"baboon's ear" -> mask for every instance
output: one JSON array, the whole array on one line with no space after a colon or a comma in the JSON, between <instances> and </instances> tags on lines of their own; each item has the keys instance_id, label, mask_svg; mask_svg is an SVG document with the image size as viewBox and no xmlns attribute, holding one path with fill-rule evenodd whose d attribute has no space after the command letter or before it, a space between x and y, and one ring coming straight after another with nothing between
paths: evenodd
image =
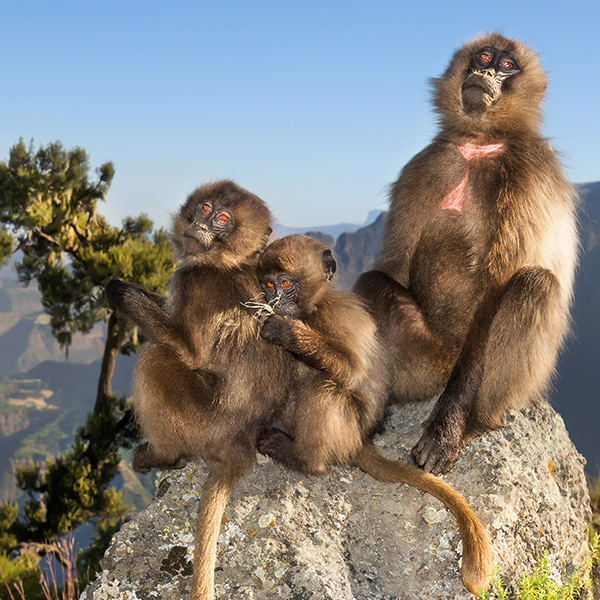
<instances>
[{"instance_id":1,"label":"baboon's ear","mask_svg":"<svg viewBox=\"0 0 600 600\"><path fill-rule=\"evenodd\" d=\"M267 231L267 235L265 239L265 242L263 246L260 251L261 252L263 252L269 243L273 233L273 230L270 226Z\"/></svg>"},{"instance_id":2,"label":"baboon's ear","mask_svg":"<svg viewBox=\"0 0 600 600\"><path fill-rule=\"evenodd\" d=\"M330 281L333 277L337 269L337 264L334 258L330 249L325 249L322 254L322 260L323 270L327 281Z\"/></svg>"}]
</instances>

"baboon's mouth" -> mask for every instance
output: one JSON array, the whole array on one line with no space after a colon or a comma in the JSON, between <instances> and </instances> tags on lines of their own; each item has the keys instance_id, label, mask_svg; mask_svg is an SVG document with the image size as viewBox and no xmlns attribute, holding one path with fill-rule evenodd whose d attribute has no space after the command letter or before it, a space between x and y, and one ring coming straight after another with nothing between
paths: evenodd
<instances>
[{"instance_id":1,"label":"baboon's mouth","mask_svg":"<svg viewBox=\"0 0 600 600\"><path fill-rule=\"evenodd\" d=\"M476 83L463 86L462 93L463 107L466 113L483 112L493 103L493 97L485 87Z\"/></svg>"}]
</instances>

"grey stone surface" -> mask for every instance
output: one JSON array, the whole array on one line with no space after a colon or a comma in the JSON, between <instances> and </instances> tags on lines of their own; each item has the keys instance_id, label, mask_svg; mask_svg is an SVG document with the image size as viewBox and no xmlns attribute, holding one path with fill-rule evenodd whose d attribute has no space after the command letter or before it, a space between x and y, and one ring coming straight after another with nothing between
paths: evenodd
<instances>
[{"instance_id":1,"label":"grey stone surface","mask_svg":"<svg viewBox=\"0 0 600 600\"><path fill-rule=\"evenodd\" d=\"M438 500L408 485L380 484L358 470L331 468L326 476L305 478L261 457L237 487L228 508L219 540L216 576L217 599L268 600L273 599L302 600L441 599L464 600L472 598L460 580L461 541L453 516ZM546 550L555 580L569 574L586 551L589 501L582 459L571 442L559 415L545 402L529 412L508 414L505 428L478 438L463 452L452 473L444 478L468 499L488 529L500 574L509 582L515 582L524 569L532 569ZM205 468L201 465L160 475L156 501L120 530L104 558L101 576L82 593L82 600L119 600L184 599L190 581L195 511ZM392 408L377 443L386 455L406 460L432 404Z\"/></svg>"}]
</instances>

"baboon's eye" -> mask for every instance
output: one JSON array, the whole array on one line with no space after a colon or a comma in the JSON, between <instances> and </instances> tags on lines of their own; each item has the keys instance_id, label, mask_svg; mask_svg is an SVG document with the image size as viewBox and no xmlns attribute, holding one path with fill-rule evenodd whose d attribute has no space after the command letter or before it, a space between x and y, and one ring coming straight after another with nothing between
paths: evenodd
<instances>
[{"instance_id":1,"label":"baboon's eye","mask_svg":"<svg viewBox=\"0 0 600 600\"><path fill-rule=\"evenodd\" d=\"M292 287L292 283L291 281L287 279L283 279L281 283L283 289L288 289Z\"/></svg>"},{"instance_id":2,"label":"baboon's eye","mask_svg":"<svg viewBox=\"0 0 600 600\"><path fill-rule=\"evenodd\" d=\"M274 289L275 286L273 282L271 281L266 281L264 284L266 288L270 290Z\"/></svg>"},{"instance_id":3,"label":"baboon's eye","mask_svg":"<svg viewBox=\"0 0 600 600\"><path fill-rule=\"evenodd\" d=\"M503 59L500 64L502 67L508 70L510 70L514 68L514 64L511 60L507 59Z\"/></svg>"},{"instance_id":4,"label":"baboon's eye","mask_svg":"<svg viewBox=\"0 0 600 600\"><path fill-rule=\"evenodd\" d=\"M491 62L492 58L491 54L487 52L483 52L485 53L480 54L479 58L483 61L488 63Z\"/></svg>"},{"instance_id":5,"label":"baboon's eye","mask_svg":"<svg viewBox=\"0 0 600 600\"><path fill-rule=\"evenodd\" d=\"M221 224L226 224L230 221L231 217L228 213L221 213L216 217L217 221Z\"/></svg>"},{"instance_id":6,"label":"baboon's eye","mask_svg":"<svg viewBox=\"0 0 600 600\"><path fill-rule=\"evenodd\" d=\"M201 208L203 213L207 214L211 212L212 210L212 205L209 203L204 203Z\"/></svg>"}]
</instances>

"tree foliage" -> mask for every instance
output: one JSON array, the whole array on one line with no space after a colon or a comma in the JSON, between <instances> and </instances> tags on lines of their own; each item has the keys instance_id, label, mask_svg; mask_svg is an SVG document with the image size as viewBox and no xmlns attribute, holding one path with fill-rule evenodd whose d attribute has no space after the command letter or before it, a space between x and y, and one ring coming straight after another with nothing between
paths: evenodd
<instances>
[{"instance_id":1,"label":"tree foliage","mask_svg":"<svg viewBox=\"0 0 600 600\"><path fill-rule=\"evenodd\" d=\"M89 413L85 424L78 429L71 449L65 454L47 462L44 469L37 463L17 470L17 486L28 494L22 514L15 519L10 528L19 541L52 542L83 524L95 518L104 525L105 520L120 519L126 512L121 493L108 486L118 471L119 449L132 446L137 438L132 425L126 428L119 428L119 423L125 409L124 398L107 403L100 413Z\"/></svg>"},{"instance_id":2,"label":"tree foliage","mask_svg":"<svg viewBox=\"0 0 600 600\"><path fill-rule=\"evenodd\" d=\"M94 565L113 531L117 528L127 510L122 497L110 484L118 470L120 448L131 448L136 436L124 399L112 395L110 384L117 353L135 351L140 343L135 328L108 311L103 287L112 275L162 294L175 264L166 232L162 229L154 230L152 221L145 215L125 218L120 227L112 226L98 211L98 202L104 201L114 175L114 166L108 161L91 174L87 153L81 148L66 150L59 141L37 149L21 140L10 149L9 160L0 163L0 265L12 254L20 281L27 285L35 280L41 293L43 306L57 341L67 350L75 332L87 333L97 322L108 321L106 342L94 410L77 432L71 450L43 465L35 464L17 470L17 484L28 495L20 515L14 505L0 503L0 549L5 550L15 543L49 543L92 519L99 536L85 557L88 565Z\"/></svg>"},{"instance_id":3,"label":"tree foliage","mask_svg":"<svg viewBox=\"0 0 600 600\"><path fill-rule=\"evenodd\" d=\"M22 251L16 265L19 279L26 284L37 279L45 310L50 316L53 333L63 347L68 348L74 332L87 332L99 321L108 317L102 288L111 275L135 282L153 291L163 292L174 263L166 232L162 229L152 232L153 225L146 215L125 218L121 227L112 227L98 211L98 201L104 201L114 175L114 168L110 161L97 168L95 180L90 179L89 159L82 148L66 150L59 141L35 151L32 143L27 147L22 140L10 149L9 161L0 163L0 246L3 257L12 250Z\"/></svg>"}]
</instances>

